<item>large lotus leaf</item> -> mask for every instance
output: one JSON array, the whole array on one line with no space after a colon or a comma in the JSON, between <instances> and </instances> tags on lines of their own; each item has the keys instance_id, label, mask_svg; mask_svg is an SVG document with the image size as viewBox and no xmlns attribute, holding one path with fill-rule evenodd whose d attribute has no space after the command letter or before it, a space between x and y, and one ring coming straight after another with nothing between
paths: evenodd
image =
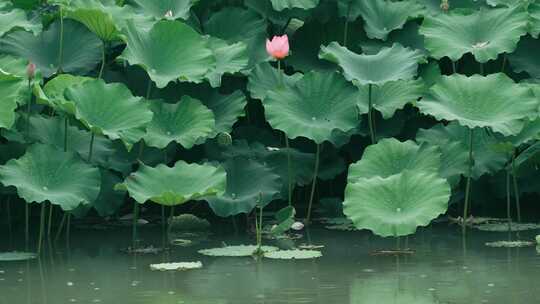
<instances>
[{"instance_id":1,"label":"large lotus leaf","mask_svg":"<svg viewBox=\"0 0 540 304\"><path fill-rule=\"evenodd\" d=\"M359 0L355 0L346 8L349 10L347 14L348 18L353 20L360 15L363 19L365 23L364 29L366 32L369 38L386 40L391 31L402 28L408 19L417 17L421 14L423 7L415 2L407 1L401 1L397 2L386 0L373 0L369 1Z\"/></svg>"},{"instance_id":2,"label":"large lotus leaf","mask_svg":"<svg viewBox=\"0 0 540 304\"><path fill-rule=\"evenodd\" d=\"M326 60L337 63L341 67L346 78L356 84L365 85L372 84L377 85L381 85L389 81L404 80L410 80L417 74L418 62L423 56L419 51L406 48L398 44L394 44L391 48L382 48L379 53L373 55L357 54L351 51L335 42L331 42L328 46L321 46L319 57Z\"/></svg>"},{"instance_id":3,"label":"large lotus leaf","mask_svg":"<svg viewBox=\"0 0 540 304\"><path fill-rule=\"evenodd\" d=\"M398 81L386 82L384 85L378 86L372 88L372 106L381 113L384 119L390 119L397 110L404 108L406 104L415 103L423 94L425 90L424 83L420 80L400 80ZM368 86L360 86L360 96L358 102L360 113L368 113L369 105L369 91Z\"/></svg>"},{"instance_id":4,"label":"large lotus leaf","mask_svg":"<svg viewBox=\"0 0 540 304\"><path fill-rule=\"evenodd\" d=\"M210 16L204 25L205 33L224 40L231 44L239 42L243 42L247 47L247 53L249 56L248 69L252 67L268 58L265 47L266 33L266 29L267 25L266 21L255 13L249 10L238 8L229 7L220 10Z\"/></svg>"},{"instance_id":5,"label":"large lotus leaf","mask_svg":"<svg viewBox=\"0 0 540 304\"><path fill-rule=\"evenodd\" d=\"M147 127L147 132L144 138L146 144L150 146L162 149L173 141L178 143L187 149L191 149L199 139L205 139L213 133L215 125L214 115L212 111L202 104L199 100L185 96L177 103L173 104L169 104L162 101L151 101L150 108L154 114L151 122Z\"/></svg>"},{"instance_id":6,"label":"large lotus leaf","mask_svg":"<svg viewBox=\"0 0 540 304\"><path fill-rule=\"evenodd\" d=\"M49 81L44 85L42 89L38 86L33 89L38 92L36 94L37 98L37 102L49 105L63 111L69 110L69 102L65 98L64 94L66 89L93 79L94 78L80 76L76 76L68 74L60 74L55 77Z\"/></svg>"},{"instance_id":7,"label":"large lotus leaf","mask_svg":"<svg viewBox=\"0 0 540 304\"><path fill-rule=\"evenodd\" d=\"M153 115L146 103L142 102L140 97L134 97L126 86L119 83L107 84L102 80L97 79L88 81L67 89L64 96L72 102L74 114L83 124L93 132L97 134L103 134L112 139L122 139L128 147L141 138L143 133L134 137L135 131L144 126L151 121Z\"/></svg>"},{"instance_id":8,"label":"large lotus leaf","mask_svg":"<svg viewBox=\"0 0 540 304\"><path fill-rule=\"evenodd\" d=\"M446 126L442 124L438 124L430 129L420 129L416 137L417 141L427 143L439 147L442 153L441 161L442 159L441 174L445 177L450 178L454 178L467 172L468 162L469 140L469 130L456 122L452 122ZM496 148L500 141L484 129L475 129L473 136L473 155L474 161L472 175L473 179L478 179L483 174L488 173L492 174L503 168L507 162L509 157L506 153L499 152Z\"/></svg>"},{"instance_id":9,"label":"large lotus leaf","mask_svg":"<svg viewBox=\"0 0 540 304\"><path fill-rule=\"evenodd\" d=\"M265 100L265 114L272 127L285 132L289 138L305 137L313 140L319 144L331 138L334 130L348 131L354 128L358 122L358 111L355 106L358 96L357 89L336 73L328 72L312 72L307 74L291 88L281 87L270 92Z\"/></svg>"},{"instance_id":10,"label":"large lotus leaf","mask_svg":"<svg viewBox=\"0 0 540 304\"><path fill-rule=\"evenodd\" d=\"M29 136L32 141L35 141L53 146L60 150L64 149L65 122L64 118L56 116L48 118L38 115L30 117L29 124ZM91 133L73 126L68 126L67 145L67 150L75 152L83 159L88 159L89 148L89 144L91 140ZM114 149L110 140L102 136L98 136L94 138L93 149L93 155L91 163L104 166L108 163L108 158L114 154ZM25 130L25 120L19 120L19 130Z\"/></svg>"},{"instance_id":11,"label":"large lotus leaf","mask_svg":"<svg viewBox=\"0 0 540 304\"><path fill-rule=\"evenodd\" d=\"M127 38L127 46L122 55L131 65L139 65L144 68L150 77L156 84L157 88L163 88L170 82L179 79L180 81L201 82L211 67L216 63L212 52L209 48L207 40L189 26L178 21L163 20L158 22L149 30L141 29L133 22L128 22L126 33Z\"/></svg>"},{"instance_id":12,"label":"large lotus leaf","mask_svg":"<svg viewBox=\"0 0 540 304\"><path fill-rule=\"evenodd\" d=\"M200 0L134 0L143 10L147 15L150 15L157 19L176 19L180 18L186 20L190 17L190 10L193 5Z\"/></svg>"},{"instance_id":13,"label":"large lotus leaf","mask_svg":"<svg viewBox=\"0 0 540 304\"><path fill-rule=\"evenodd\" d=\"M221 79L224 74L233 74L241 71L247 67L249 58L247 51L247 45L243 42L238 42L233 44L229 44L225 41L218 38L210 37L209 40L209 47L213 52L216 59L216 64L208 72L206 76L212 87L221 87Z\"/></svg>"},{"instance_id":14,"label":"large lotus leaf","mask_svg":"<svg viewBox=\"0 0 540 304\"><path fill-rule=\"evenodd\" d=\"M29 98L29 94L25 94L27 91L27 82L24 78L10 74L4 73L0 68L0 96L3 96L0 100L0 128L10 129L13 125L16 117L15 110L20 102L24 100L24 97Z\"/></svg>"},{"instance_id":15,"label":"large lotus leaf","mask_svg":"<svg viewBox=\"0 0 540 304\"><path fill-rule=\"evenodd\" d=\"M224 165L227 175L227 187L225 193L219 195L206 198L214 213L223 217L230 216L242 213L250 213L256 206L263 207L276 198L280 191L281 187L281 183L280 176L276 174L268 167L256 161L242 158L234 158L227 161Z\"/></svg>"},{"instance_id":16,"label":"large lotus leaf","mask_svg":"<svg viewBox=\"0 0 540 304\"><path fill-rule=\"evenodd\" d=\"M538 101L534 96L529 88L515 84L512 80L502 73L497 73L486 76L474 75L470 77L463 75L455 74L451 76L443 76L430 90L429 94L419 102L418 106L423 113L431 115L440 120L456 120L462 125L471 128L480 128L487 127L506 136L514 135L520 132L523 127L525 117L536 118L538 114ZM514 102L519 99L519 103Z\"/></svg>"},{"instance_id":17,"label":"large lotus leaf","mask_svg":"<svg viewBox=\"0 0 540 304\"><path fill-rule=\"evenodd\" d=\"M511 136L503 139L511 143L513 147L518 147L523 144L529 143L536 140L540 140L540 118L531 121L527 120L523 128L520 133L514 136Z\"/></svg>"},{"instance_id":18,"label":"large lotus leaf","mask_svg":"<svg viewBox=\"0 0 540 304\"><path fill-rule=\"evenodd\" d=\"M508 58L511 67L516 73L525 72L534 78L540 79L540 57L537 53L536 50L540 49L540 40L532 38L528 36L520 40L516 49L514 53L508 54Z\"/></svg>"},{"instance_id":19,"label":"large lotus leaf","mask_svg":"<svg viewBox=\"0 0 540 304\"><path fill-rule=\"evenodd\" d=\"M179 161L172 167L161 164L153 168L142 164L138 171L128 176L124 182L124 185L129 193L138 203L142 204L149 200L162 205L170 206L179 205L191 200L201 199L206 196L223 194L226 188L226 175L225 170L221 167L217 167L207 164L189 164L183 161Z\"/></svg>"},{"instance_id":20,"label":"large lotus leaf","mask_svg":"<svg viewBox=\"0 0 540 304\"><path fill-rule=\"evenodd\" d=\"M299 8L292 8L279 11L275 10L273 4L273 0L244 0L243 3L248 8L273 24L279 28L284 29L296 21L292 19L301 20L307 20L312 14L318 18L321 18L320 9L325 9L322 7L328 7L328 1L319 1L321 5L316 8L319 10L307 10ZM294 0L283 0L286 1L296 1ZM311 1L309 0L300 0L303 1Z\"/></svg>"},{"instance_id":21,"label":"large lotus leaf","mask_svg":"<svg viewBox=\"0 0 540 304\"><path fill-rule=\"evenodd\" d=\"M201 96L201 99L204 105L214 112L215 120L215 134L223 132L230 133L234 124L235 124L238 118L245 115L244 108L247 103L246 96L239 90L235 91L231 94L227 95L222 95L217 91L213 90L205 96Z\"/></svg>"},{"instance_id":22,"label":"large lotus leaf","mask_svg":"<svg viewBox=\"0 0 540 304\"><path fill-rule=\"evenodd\" d=\"M487 7L486 1L456 0L448 0L449 7L449 11L455 11L463 13L471 13L477 10L482 7ZM424 15L437 15L443 13L443 11L441 8L441 0L414 0L424 6L425 10Z\"/></svg>"},{"instance_id":23,"label":"large lotus leaf","mask_svg":"<svg viewBox=\"0 0 540 304\"><path fill-rule=\"evenodd\" d=\"M319 4L319 0L271 0L273 8L278 11L282 11L285 9L299 8L302 9L310 9L314 8Z\"/></svg>"},{"instance_id":24,"label":"large lotus leaf","mask_svg":"<svg viewBox=\"0 0 540 304\"><path fill-rule=\"evenodd\" d=\"M370 178L378 176L384 178L400 173L406 170L428 172L438 172L441 164L440 157L442 155L433 148L422 147L411 141L400 142L392 137L387 139L383 139L374 145L368 146L365 150L361 160L351 165L348 174L348 181L353 183L362 178Z\"/></svg>"},{"instance_id":25,"label":"large lotus leaf","mask_svg":"<svg viewBox=\"0 0 540 304\"><path fill-rule=\"evenodd\" d=\"M63 33L62 56L59 55L60 51L60 22L57 21L51 24L48 29L35 36L32 33L24 31L17 31L7 34L0 42L0 52L6 53L25 58L36 64L37 68L42 72L44 77L48 77L60 70L66 72L76 74L85 74L93 70L101 59L102 42L98 37L87 29L80 23L70 20L64 20Z\"/></svg>"},{"instance_id":26,"label":"large lotus leaf","mask_svg":"<svg viewBox=\"0 0 540 304\"><path fill-rule=\"evenodd\" d=\"M529 31L535 38L539 38L540 30L540 3L531 3L528 8L530 19L530 27Z\"/></svg>"},{"instance_id":27,"label":"large lotus leaf","mask_svg":"<svg viewBox=\"0 0 540 304\"><path fill-rule=\"evenodd\" d=\"M65 152L46 145L37 144L31 146L22 157L8 161L6 165L0 167L0 181L6 186L15 186L19 196L29 203L34 202L41 203L47 201L59 205L65 211L73 210L81 204L88 204L95 200L100 190L100 175L99 170L84 162L78 156L71 152Z\"/></svg>"},{"instance_id":28,"label":"large lotus leaf","mask_svg":"<svg viewBox=\"0 0 540 304\"><path fill-rule=\"evenodd\" d=\"M470 15L452 13L426 17L420 29L420 33L425 36L425 47L435 59L439 59L447 56L453 61L458 61L465 53L472 53L477 61L483 63L497 58L498 54L513 52L521 36L527 34L528 14L522 6L517 6L512 8L482 9Z\"/></svg>"},{"instance_id":29,"label":"large lotus leaf","mask_svg":"<svg viewBox=\"0 0 540 304\"><path fill-rule=\"evenodd\" d=\"M391 47L393 43L398 43L405 47L420 51L427 59L428 53L424 46L424 36L420 35L419 30L420 25L414 22L410 22L405 24L403 28L392 32L388 35L388 39L386 41L374 40L364 40L359 43L361 47L363 52L367 54L375 54L379 52L382 48L387 47Z\"/></svg>"},{"instance_id":30,"label":"large lotus leaf","mask_svg":"<svg viewBox=\"0 0 540 304\"><path fill-rule=\"evenodd\" d=\"M265 62L257 65L255 68L251 70L248 80L247 88L252 98L263 100L265 99L269 91L273 90L282 85L288 87L292 87L298 80L302 78L302 74L298 73L288 76L282 70L281 72L273 68L269 63Z\"/></svg>"},{"instance_id":31,"label":"large lotus leaf","mask_svg":"<svg viewBox=\"0 0 540 304\"><path fill-rule=\"evenodd\" d=\"M41 23L34 23L28 20L25 11L18 9L14 9L10 11L6 12L0 11L0 37L11 30L15 28L21 28L25 30L30 31L35 34L38 34L41 30Z\"/></svg>"},{"instance_id":32,"label":"large lotus leaf","mask_svg":"<svg viewBox=\"0 0 540 304\"><path fill-rule=\"evenodd\" d=\"M435 218L447 210L451 190L449 185L445 179L441 178L435 173L427 173L421 170L413 171L407 171L385 178L377 177L360 179L353 183L348 183L345 192L345 199L343 203L343 212L352 221L357 229L369 229L374 233L383 237L408 235L414 233L418 226L426 226Z\"/></svg>"}]
</instances>

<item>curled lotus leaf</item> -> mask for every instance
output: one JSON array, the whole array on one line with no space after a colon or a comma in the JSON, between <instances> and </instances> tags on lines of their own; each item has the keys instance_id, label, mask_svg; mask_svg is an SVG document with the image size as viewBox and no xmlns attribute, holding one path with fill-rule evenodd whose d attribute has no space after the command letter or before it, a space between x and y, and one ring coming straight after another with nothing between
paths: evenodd
<instances>
[{"instance_id":1,"label":"curled lotus leaf","mask_svg":"<svg viewBox=\"0 0 540 304\"><path fill-rule=\"evenodd\" d=\"M0 37L15 28L21 28L28 31L32 32L34 34L38 34L41 30L42 27L40 23L35 23L31 21L27 18L26 12L20 9L13 9L9 11L0 11Z\"/></svg>"},{"instance_id":2,"label":"curled lotus leaf","mask_svg":"<svg viewBox=\"0 0 540 304\"><path fill-rule=\"evenodd\" d=\"M378 53L371 55L361 54L357 54L342 46L336 42L332 42L327 46L322 46L319 55L320 58L336 63L340 66L346 79L357 85L381 85L389 81L404 80L410 80L417 74L418 63L423 57L422 52L404 47L399 44L394 44L389 48L382 48Z\"/></svg>"},{"instance_id":3,"label":"curled lotus leaf","mask_svg":"<svg viewBox=\"0 0 540 304\"><path fill-rule=\"evenodd\" d=\"M124 182L119 188L125 188L131 197L135 199L138 203L142 204L149 200L156 203L167 206L172 206L179 205L191 200L197 200L207 196L220 194L224 192L226 188L226 175L225 170L221 167L217 167L207 164L189 164L183 161L178 161L172 168L162 164L155 167L150 167L142 164L138 171L128 176Z\"/></svg>"},{"instance_id":4,"label":"curled lotus leaf","mask_svg":"<svg viewBox=\"0 0 540 304\"><path fill-rule=\"evenodd\" d=\"M269 92L264 104L266 117L270 124L276 129L284 131L289 138L305 137L313 140L318 143L331 139L333 130L348 131L356 127L358 120L358 111L355 106L358 96L357 89L336 73L328 72L309 72L291 88L281 87Z\"/></svg>"},{"instance_id":5,"label":"curled lotus leaf","mask_svg":"<svg viewBox=\"0 0 540 304\"><path fill-rule=\"evenodd\" d=\"M89 204L97 198L100 190L100 174L98 169L85 162L78 156L72 152L65 152L47 145L35 144L28 148L27 152L21 158L9 160L4 166L0 166L0 179L5 186L13 186L17 188L17 194L28 203L36 202L41 203L48 201L59 206L64 210L68 211L73 210L82 204Z\"/></svg>"},{"instance_id":6,"label":"curled lotus leaf","mask_svg":"<svg viewBox=\"0 0 540 304\"><path fill-rule=\"evenodd\" d=\"M538 115L538 102L530 88L516 84L507 76L501 73L486 76L474 75L470 77L463 75L456 74L449 76L444 76L431 88L429 92L417 105L421 112L432 116L440 120L456 121L460 124L469 128L483 128L487 127L506 136L519 134L525 124L524 119L535 119ZM520 100L519 104L513 101Z\"/></svg>"},{"instance_id":7,"label":"curled lotus leaf","mask_svg":"<svg viewBox=\"0 0 540 304\"><path fill-rule=\"evenodd\" d=\"M459 60L464 54L471 53L477 61L483 63L497 58L498 54L514 52L519 39L527 33L529 16L523 6L516 6L511 8L481 9L471 14L466 15L458 13L441 14L433 16L426 16L420 29L420 33L425 36L425 46L433 58L440 59L446 56L453 61Z\"/></svg>"}]
</instances>

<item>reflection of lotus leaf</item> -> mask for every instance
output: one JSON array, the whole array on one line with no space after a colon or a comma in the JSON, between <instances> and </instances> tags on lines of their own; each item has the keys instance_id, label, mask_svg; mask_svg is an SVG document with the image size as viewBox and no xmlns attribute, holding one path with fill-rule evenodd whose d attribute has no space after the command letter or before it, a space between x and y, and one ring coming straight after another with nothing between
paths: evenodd
<instances>
[{"instance_id":1,"label":"reflection of lotus leaf","mask_svg":"<svg viewBox=\"0 0 540 304\"><path fill-rule=\"evenodd\" d=\"M282 250L270 252L266 252L264 255L265 258L276 259L298 260L299 259L312 259L322 257L322 252L315 250L302 250L297 249L293 250Z\"/></svg>"},{"instance_id":2,"label":"reflection of lotus leaf","mask_svg":"<svg viewBox=\"0 0 540 304\"><path fill-rule=\"evenodd\" d=\"M182 271L194 269L199 269L203 267L202 262L198 261L196 262L179 262L169 263L151 264L150 267L151 270L166 271Z\"/></svg>"},{"instance_id":3,"label":"reflection of lotus leaf","mask_svg":"<svg viewBox=\"0 0 540 304\"><path fill-rule=\"evenodd\" d=\"M485 245L489 247L502 248L508 248L527 247L532 246L536 243L528 241L496 241L494 242L486 242Z\"/></svg>"},{"instance_id":4,"label":"reflection of lotus leaf","mask_svg":"<svg viewBox=\"0 0 540 304\"><path fill-rule=\"evenodd\" d=\"M488 224L473 225L473 227L479 230L483 231L498 232L519 231L536 230L540 230L540 224L532 223L512 223L510 228L508 223L486 223Z\"/></svg>"},{"instance_id":5,"label":"reflection of lotus leaf","mask_svg":"<svg viewBox=\"0 0 540 304\"><path fill-rule=\"evenodd\" d=\"M34 259L38 256L34 253L26 252L18 252L15 251L11 252L0 252L0 261L4 262L7 261L20 261Z\"/></svg>"}]
</instances>

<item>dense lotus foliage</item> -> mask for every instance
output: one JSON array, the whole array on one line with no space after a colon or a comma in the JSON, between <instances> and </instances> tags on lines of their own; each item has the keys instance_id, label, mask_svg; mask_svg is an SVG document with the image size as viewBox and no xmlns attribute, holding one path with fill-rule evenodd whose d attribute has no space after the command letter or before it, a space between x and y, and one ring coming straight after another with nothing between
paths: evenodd
<instances>
[{"instance_id":1,"label":"dense lotus foliage","mask_svg":"<svg viewBox=\"0 0 540 304\"><path fill-rule=\"evenodd\" d=\"M274 232L284 232L299 218L306 224L319 215L348 217L356 229L367 229L380 236L407 236L444 213L466 218L471 214L497 214L506 209L508 219L532 218L530 202L538 200L540 139L540 1L336 0L6 0L0 2L0 177L3 204L14 204L27 217L38 203L41 209L41 225L58 217L116 217L132 210L136 218L143 203L147 212L164 215L166 208L203 210L218 217L234 217L244 213L262 217L263 209L277 211Z\"/></svg>"}]
</instances>

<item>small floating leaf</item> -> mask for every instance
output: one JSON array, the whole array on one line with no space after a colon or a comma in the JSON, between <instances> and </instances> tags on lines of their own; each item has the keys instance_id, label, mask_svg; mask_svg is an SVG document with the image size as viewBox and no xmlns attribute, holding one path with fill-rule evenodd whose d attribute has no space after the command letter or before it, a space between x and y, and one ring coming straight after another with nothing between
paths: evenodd
<instances>
[{"instance_id":1,"label":"small floating leaf","mask_svg":"<svg viewBox=\"0 0 540 304\"><path fill-rule=\"evenodd\" d=\"M322 257L322 253L320 251L312 250L302 250L296 249L294 250L282 250L264 253L264 257L272 259L286 259L291 260L291 259L295 260L302 259L311 259L318 258Z\"/></svg>"},{"instance_id":2,"label":"small floating leaf","mask_svg":"<svg viewBox=\"0 0 540 304\"><path fill-rule=\"evenodd\" d=\"M182 271L194 269L199 269L203 267L203 266L202 262L198 261L196 262L181 262L167 263L151 264L150 267L151 270L166 271Z\"/></svg>"},{"instance_id":3,"label":"small floating leaf","mask_svg":"<svg viewBox=\"0 0 540 304\"><path fill-rule=\"evenodd\" d=\"M258 249L258 245L238 245L234 246L228 246L219 248L207 249L197 251L201 254L209 256L219 256L236 257L251 256ZM261 246L261 250L266 253L267 252L271 252L279 250L279 248L272 246Z\"/></svg>"}]
</instances>

